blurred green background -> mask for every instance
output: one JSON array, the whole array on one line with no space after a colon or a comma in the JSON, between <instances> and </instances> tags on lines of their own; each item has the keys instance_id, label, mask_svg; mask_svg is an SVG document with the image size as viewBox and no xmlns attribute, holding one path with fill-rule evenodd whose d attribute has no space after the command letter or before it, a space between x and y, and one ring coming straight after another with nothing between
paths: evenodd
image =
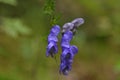
<instances>
[{"instance_id":1,"label":"blurred green background","mask_svg":"<svg viewBox=\"0 0 120 80\"><path fill-rule=\"evenodd\" d=\"M61 51L60 46L59 48L59 52L57 56L57 65L55 61L55 60L49 57L50 58L45 57L47 42L47 36L52 26L50 26L50 20L48 16L43 13L43 7L45 3L45 0L0 0L0 80L120 80L120 0L56 0L56 14L61 14L61 17L58 23L61 27L65 23L71 21L76 18L80 17L84 18L85 22L78 30L76 34L71 43L77 46L78 46L79 50L74 59L72 70L69 74L68 76L63 76L58 73L59 65L59 58Z\"/></svg>"}]
</instances>

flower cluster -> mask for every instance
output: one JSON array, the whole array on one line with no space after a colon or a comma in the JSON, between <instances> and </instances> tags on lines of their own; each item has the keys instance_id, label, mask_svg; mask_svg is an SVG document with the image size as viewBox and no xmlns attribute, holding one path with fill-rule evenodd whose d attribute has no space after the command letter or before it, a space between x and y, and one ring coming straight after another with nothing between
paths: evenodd
<instances>
[{"instance_id":1,"label":"flower cluster","mask_svg":"<svg viewBox=\"0 0 120 80\"><path fill-rule=\"evenodd\" d=\"M58 35L60 31L60 27L58 25L54 25L56 26L52 26L54 27L52 28L48 37L48 44L47 49L46 56L49 56L54 57L54 56L58 51L57 43L58 41L57 35Z\"/></svg>"},{"instance_id":2,"label":"flower cluster","mask_svg":"<svg viewBox=\"0 0 120 80\"><path fill-rule=\"evenodd\" d=\"M82 18L78 18L74 20L63 25L62 34L61 44L62 52L60 59L61 59L60 68L59 72L64 75L67 75L72 68L73 59L75 54L78 53L78 48L74 45L70 45L70 42L75 34L78 27L84 23L84 20ZM60 31L60 27L57 25L55 25L51 30L49 35L48 38L48 43L46 55L49 56L54 57L54 56L58 51L57 43L58 41L57 35L58 35Z\"/></svg>"},{"instance_id":3,"label":"flower cluster","mask_svg":"<svg viewBox=\"0 0 120 80\"><path fill-rule=\"evenodd\" d=\"M78 52L78 48L77 47L73 45L72 47L70 44L70 42L73 36L73 33L70 31L66 31L63 36L61 42L62 51L61 58L60 70L60 74L61 73L65 75L69 74L68 73L71 69L74 55Z\"/></svg>"},{"instance_id":4,"label":"flower cluster","mask_svg":"<svg viewBox=\"0 0 120 80\"><path fill-rule=\"evenodd\" d=\"M84 23L84 20L82 18L78 18L76 19L71 22L67 23L63 25L62 36L61 45L62 49L61 60L60 69L60 73L65 74L63 75L67 75L70 70L71 70L72 66L73 59L75 54L78 53L78 48L74 45L70 45L70 41L71 41L74 34L75 34L76 30L80 25Z\"/></svg>"}]
</instances>

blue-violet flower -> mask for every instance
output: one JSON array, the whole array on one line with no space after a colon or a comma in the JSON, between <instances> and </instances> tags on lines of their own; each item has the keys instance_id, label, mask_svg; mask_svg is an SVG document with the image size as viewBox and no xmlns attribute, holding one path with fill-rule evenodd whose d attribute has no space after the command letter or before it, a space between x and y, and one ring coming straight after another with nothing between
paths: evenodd
<instances>
[{"instance_id":1,"label":"blue-violet flower","mask_svg":"<svg viewBox=\"0 0 120 80\"><path fill-rule=\"evenodd\" d=\"M62 37L61 42L62 52L64 49L65 48L69 48L70 46L70 41L71 41L73 37L73 33L70 31L66 31Z\"/></svg>"},{"instance_id":2,"label":"blue-violet flower","mask_svg":"<svg viewBox=\"0 0 120 80\"><path fill-rule=\"evenodd\" d=\"M46 57L47 56L55 57L53 56L58 52L57 41L58 43L58 38L57 37L60 31L60 27L58 25L54 25L56 26L52 26L54 27L52 28L48 37L48 44L46 53Z\"/></svg>"},{"instance_id":3,"label":"blue-violet flower","mask_svg":"<svg viewBox=\"0 0 120 80\"><path fill-rule=\"evenodd\" d=\"M60 73L65 74L63 75L67 75L70 70L71 70L72 66L73 59L74 55L78 52L78 48L75 46L71 46L70 43L71 39L72 41L73 33L70 31L66 31L62 37L61 44L62 50L61 59L60 57L61 61L60 68Z\"/></svg>"},{"instance_id":4,"label":"blue-violet flower","mask_svg":"<svg viewBox=\"0 0 120 80\"><path fill-rule=\"evenodd\" d=\"M71 71L72 67L72 64L74 56L78 51L78 48L75 46L70 46L70 48L68 48L64 49L64 50L61 55L61 60L60 69L60 73L65 74L63 75L68 75L69 71Z\"/></svg>"}]
</instances>

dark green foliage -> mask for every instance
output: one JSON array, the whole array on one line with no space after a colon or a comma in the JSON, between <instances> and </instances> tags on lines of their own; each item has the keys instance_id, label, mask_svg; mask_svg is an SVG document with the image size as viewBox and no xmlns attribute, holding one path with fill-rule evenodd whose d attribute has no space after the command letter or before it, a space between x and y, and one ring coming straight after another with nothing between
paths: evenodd
<instances>
[{"instance_id":1,"label":"dark green foliage","mask_svg":"<svg viewBox=\"0 0 120 80\"><path fill-rule=\"evenodd\" d=\"M44 5L44 13L47 15L51 15L49 16L53 15L53 14L55 10L55 0L46 0L45 4Z\"/></svg>"},{"instance_id":2,"label":"dark green foliage","mask_svg":"<svg viewBox=\"0 0 120 80\"><path fill-rule=\"evenodd\" d=\"M44 6L43 10L44 14L47 14L45 15L49 16L50 20L50 25L52 26L58 23L59 18L60 20L60 15L57 15L60 13L55 14L56 5L56 1L54 0L46 0Z\"/></svg>"}]
</instances>

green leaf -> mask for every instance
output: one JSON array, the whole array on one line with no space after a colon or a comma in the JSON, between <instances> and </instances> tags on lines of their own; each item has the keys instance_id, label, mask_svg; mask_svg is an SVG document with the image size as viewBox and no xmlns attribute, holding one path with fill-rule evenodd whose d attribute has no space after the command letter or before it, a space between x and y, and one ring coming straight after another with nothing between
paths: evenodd
<instances>
[{"instance_id":1,"label":"green leaf","mask_svg":"<svg viewBox=\"0 0 120 80\"><path fill-rule=\"evenodd\" d=\"M23 24L21 20L17 19L4 18L3 21L3 25L2 30L7 34L13 37L17 37L19 33L20 34L25 35L31 34L29 33L31 32L29 28Z\"/></svg>"}]
</instances>

